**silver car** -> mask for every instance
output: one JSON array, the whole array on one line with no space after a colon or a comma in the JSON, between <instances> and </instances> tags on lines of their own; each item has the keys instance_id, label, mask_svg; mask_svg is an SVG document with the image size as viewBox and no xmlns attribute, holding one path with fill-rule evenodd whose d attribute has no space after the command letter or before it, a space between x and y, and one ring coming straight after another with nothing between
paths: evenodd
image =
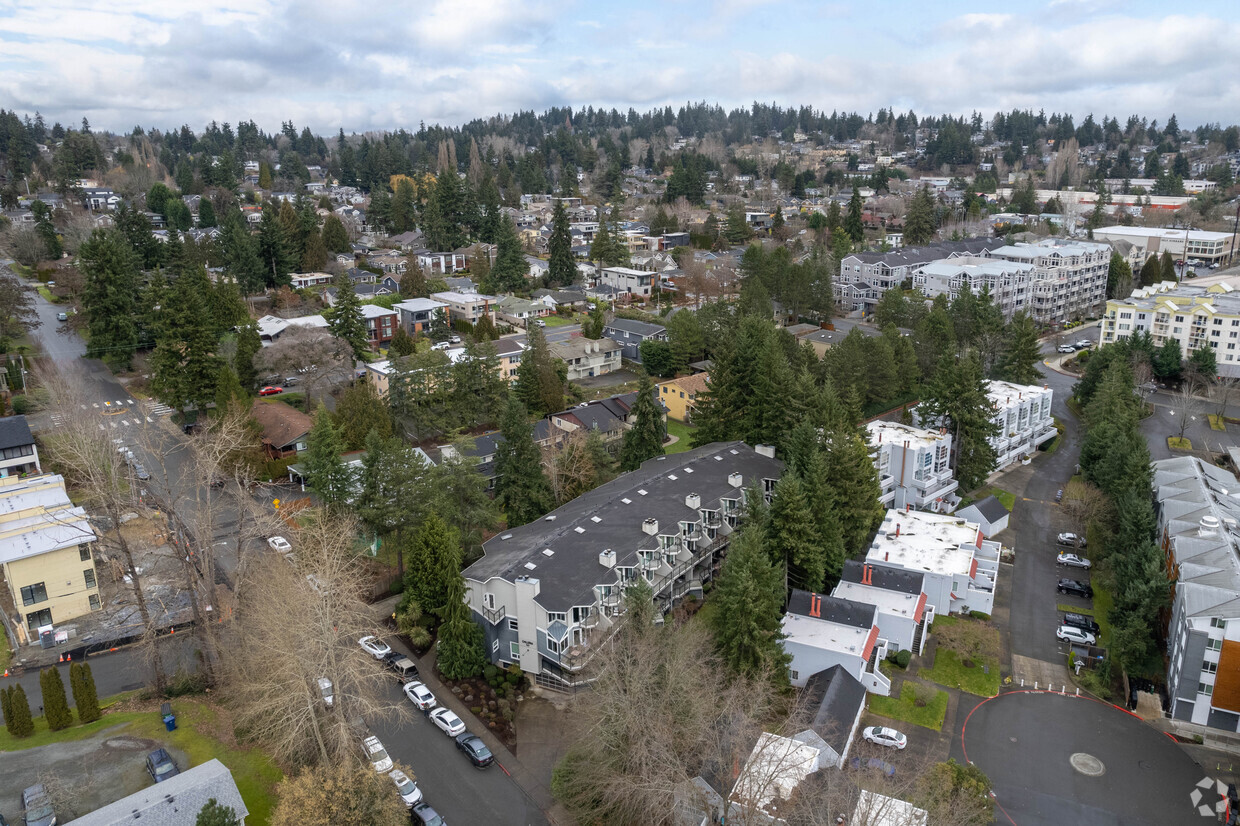
<instances>
[{"instance_id":1,"label":"silver car","mask_svg":"<svg viewBox=\"0 0 1240 826\"><path fill-rule=\"evenodd\" d=\"M1087 570L1091 568L1091 563L1089 559L1070 553L1059 553L1057 556L1057 564L1064 565L1070 567L1082 568Z\"/></svg>"}]
</instances>

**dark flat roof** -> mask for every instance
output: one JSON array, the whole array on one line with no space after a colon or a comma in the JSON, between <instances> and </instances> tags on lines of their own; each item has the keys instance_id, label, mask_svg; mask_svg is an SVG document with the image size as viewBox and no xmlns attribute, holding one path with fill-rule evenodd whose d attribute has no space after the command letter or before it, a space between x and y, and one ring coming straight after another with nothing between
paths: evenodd
<instances>
[{"instance_id":1,"label":"dark flat roof","mask_svg":"<svg viewBox=\"0 0 1240 826\"><path fill-rule=\"evenodd\" d=\"M873 605L796 589L788 602L787 613L799 615L859 628L868 629L874 625L877 608Z\"/></svg>"}]
</instances>

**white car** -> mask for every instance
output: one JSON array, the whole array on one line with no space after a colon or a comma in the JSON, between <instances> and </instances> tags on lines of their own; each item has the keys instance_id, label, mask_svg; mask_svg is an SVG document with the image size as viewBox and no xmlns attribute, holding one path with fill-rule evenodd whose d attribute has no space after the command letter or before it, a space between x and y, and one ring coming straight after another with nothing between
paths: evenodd
<instances>
[{"instance_id":1,"label":"white car","mask_svg":"<svg viewBox=\"0 0 1240 826\"><path fill-rule=\"evenodd\" d=\"M391 653L390 647L374 636L370 635L359 639L359 645L378 660L382 660L387 655Z\"/></svg>"},{"instance_id":2,"label":"white car","mask_svg":"<svg viewBox=\"0 0 1240 826\"><path fill-rule=\"evenodd\" d=\"M1071 546L1084 548L1086 545L1084 538L1071 532L1066 532L1057 534L1057 542L1061 545Z\"/></svg>"},{"instance_id":3,"label":"white car","mask_svg":"<svg viewBox=\"0 0 1240 826\"><path fill-rule=\"evenodd\" d=\"M271 536L267 541L269 546L274 550L283 554L291 552L292 548L291 544L282 536Z\"/></svg>"},{"instance_id":4,"label":"white car","mask_svg":"<svg viewBox=\"0 0 1240 826\"><path fill-rule=\"evenodd\" d=\"M1076 349L1070 345L1061 345L1057 347L1057 352L1062 354L1066 354L1075 353Z\"/></svg>"},{"instance_id":5,"label":"white car","mask_svg":"<svg viewBox=\"0 0 1240 826\"><path fill-rule=\"evenodd\" d=\"M440 707L430 712L429 719L448 736L453 737L461 733L465 730L465 725L455 713L449 709Z\"/></svg>"},{"instance_id":6,"label":"white car","mask_svg":"<svg viewBox=\"0 0 1240 826\"><path fill-rule=\"evenodd\" d=\"M393 762L382 744L376 736L372 735L363 739L363 748L367 758L374 769L380 773L385 773L391 770L393 766Z\"/></svg>"},{"instance_id":7,"label":"white car","mask_svg":"<svg viewBox=\"0 0 1240 826\"><path fill-rule=\"evenodd\" d=\"M1089 559L1074 554L1066 553L1059 553L1057 556L1057 563L1063 565L1085 569L1087 570L1091 568L1091 563Z\"/></svg>"},{"instance_id":8,"label":"white car","mask_svg":"<svg viewBox=\"0 0 1240 826\"><path fill-rule=\"evenodd\" d=\"M423 794L417 786L404 772L399 769L395 769L389 774L406 806L411 808L423 799Z\"/></svg>"},{"instance_id":9,"label":"white car","mask_svg":"<svg viewBox=\"0 0 1240 826\"><path fill-rule=\"evenodd\" d=\"M334 693L332 681L324 676L317 679L317 685L324 703L329 708L333 706L334 702Z\"/></svg>"},{"instance_id":10,"label":"white car","mask_svg":"<svg viewBox=\"0 0 1240 826\"><path fill-rule=\"evenodd\" d=\"M1091 348L1094 344L1093 340L1087 339L1082 339L1077 341L1075 347L1082 349L1086 349Z\"/></svg>"},{"instance_id":11,"label":"white car","mask_svg":"<svg viewBox=\"0 0 1240 826\"><path fill-rule=\"evenodd\" d=\"M1091 645L1095 644L1096 638L1094 634L1073 626L1063 625L1057 629L1056 634L1058 639L1072 643L1087 645Z\"/></svg>"},{"instance_id":12,"label":"white car","mask_svg":"<svg viewBox=\"0 0 1240 826\"><path fill-rule=\"evenodd\" d=\"M438 704L436 699L431 691L424 683L417 681L404 684L403 691L411 702L420 710L425 712L435 708Z\"/></svg>"},{"instance_id":13,"label":"white car","mask_svg":"<svg viewBox=\"0 0 1240 826\"><path fill-rule=\"evenodd\" d=\"M863 730L863 738L869 742L902 750L907 746L907 739L905 735L894 729L885 727L868 727Z\"/></svg>"}]
</instances>

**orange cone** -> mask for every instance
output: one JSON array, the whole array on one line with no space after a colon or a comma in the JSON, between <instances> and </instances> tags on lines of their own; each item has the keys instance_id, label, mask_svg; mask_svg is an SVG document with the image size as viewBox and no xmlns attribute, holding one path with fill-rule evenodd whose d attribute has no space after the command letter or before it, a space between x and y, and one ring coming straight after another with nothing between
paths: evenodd
<instances>
[{"instance_id":1,"label":"orange cone","mask_svg":"<svg viewBox=\"0 0 1240 826\"><path fill-rule=\"evenodd\" d=\"M3 676L6 677L6 678L10 676L9 674L9 670L6 668Z\"/></svg>"},{"instance_id":2,"label":"orange cone","mask_svg":"<svg viewBox=\"0 0 1240 826\"><path fill-rule=\"evenodd\" d=\"M64 654L60 655L59 662L62 663L64 662Z\"/></svg>"},{"instance_id":3,"label":"orange cone","mask_svg":"<svg viewBox=\"0 0 1240 826\"><path fill-rule=\"evenodd\" d=\"M66 662L71 662L71 654L70 654L66 656Z\"/></svg>"}]
</instances>

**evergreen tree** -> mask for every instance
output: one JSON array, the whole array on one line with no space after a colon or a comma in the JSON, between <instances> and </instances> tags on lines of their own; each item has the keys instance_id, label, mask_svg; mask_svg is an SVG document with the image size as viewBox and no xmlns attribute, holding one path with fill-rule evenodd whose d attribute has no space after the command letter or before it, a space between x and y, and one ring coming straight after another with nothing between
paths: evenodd
<instances>
[{"instance_id":1,"label":"evergreen tree","mask_svg":"<svg viewBox=\"0 0 1240 826\"><path fill-rule=\"evenodd\" d=\"M687 369L688 364L702 360L705 354L705 334L700 321L696 313L683 309L668 317L666 326L668 337L677 371L682 372Z\"/></svg>"},{"instance_id":2,"label":"evergreen tree","mask_svg":"<svg viewBox=\"0 0 1240 826\"><path fill-rule=\"evenodd\" d=\"M711 615L717 644L724 659L735 673L752 676L766 671L782 681L786 678L789 659L781 644L781 621L785 594L781 571L772 565L770 557L764 546L762 532L746 527L733 538L712 596L717 608Z\"/></svg>"},{"instance_id":3,"label":"evergreen tree","mask_svg":"<svg viewBox=\"0 0 1240 826\"><path fill-rule=\"evenodd\" d=\"M194 274L185 273L178 277L158 318L158 326L155 332L156 346L151 355L152 387L159 399L170 407L184 411L192 404L205 411L207 402L214 398L217 378L223 362L215 353L218 342L204 303L202 290L210 288L204 274L199 271Z\"/></svg>"},{"instance_id":4,"label":"evergreen tree","mask_svg":"<svg viewBox=\"0 0 1240 826\"><path fill-rule=\"evenodd\" d=\"M198 226L201 228L209 228L217 226L217 221L213 205L209 199L204 197L199 203L198 218Z\"/></svg>"},{"instance_id":5,"label":"evergreen tree","mask_svg":"<svg viewBox=\"0 0 1240 826\"><path fill-rule=\"evenodd\" d=\"M406 272L402 277L399 286L399 293L402 298L427 297L429 293L426 275L416 263L411 263Z\"/></svg>"},{"instance_id":6,"label":"evergreen tree","mask_svg":"<svg viewBox=\"0 0 1240 826\"><path fill-rule=\"evenodd\" d=\"M448 597L453 580L461 578L460 564L461 558L459 533L445 522L437 512L428 513L412 537L405 550L405 589L424 611L445 619L449 613Z\"/></svg>"},{"instance_id":7,"label":"evergreen tree","mask_svg":"<svg viewBox=\"0 0 1240 826\"><path fill-rule=\"evenodd\" d=\"M501 424L503 442L497 449L495 464L496 475L495 498L505 512L509 527L518 527L539 518L552 509L553 499L549 484L543 472L538 448L532 439L532 427L527 417L526 410L519 397L514 394L509 399Z\"/></svg>"},{"instance_id":8,"label":"evergreen tree","mask_svg":"<svg viewBox=\"0 0 1240 826\"><path fill-rule=\"evenodd\" d=\"M729 207L723 234L729 243L736 245L744 243L752 236L752 230L747 221L743 205L738 203Z\"/></svg>"},{"instance_id":9,"label":"evergreen tree","mask_svg":"<svg viewBox=\"0 0 1240 826\"><path fill-rule=\"evenodd\" d=\"M987 393L987 387L976 355L971 353L962 357L949 353L943 356L933 377L924 385L922 402L919 406L919 414L931 424L941 420L951 429L956 462L955 474L962 490L971 491L980 486L994 469L997 458L988 439L998 432L992 419L993 409Z\"/></svg>"},{"instance_id":10,"label":"evergreen tree","mask_svg":"<svg viewBox=\"0 0 1240 826\"><path fill-rule=\"evenodd\" d=\"M397 182L391 202L391 227L392 231L399 234L412 230L415 226L416 218L416 196L412 180L405 176L401 176Z\"/></svg>"},{"instance_id":11,"label":"evergreen tree","mask_svg":"<svg viewBox=\"0 0 1240 826\"><path fill-rule=\"evenodd\" d=\"M551 235L548 241L548 250L549 256L547 282L548 286L554 289L571 285L576 280L577 271L572 250L572 243L568 216L562 200L557 200L553 214Z\"/></svg>"},{"instance_id":12,"label":"evergreen tree","mask_svg":"<svg viewBox=\"0 0 1240 826\"><path fill-rule=\"evenodd\" d=\"M812 509L801 480L795 473L784 473L777 484L771 504L767 544L774 567L782 570L786 587L790 586L821 593L825 583L827 561L824 548L821 543Z\"/></svg>"},{"instance_id":13,"label":"evergreen tree","mask_svg":"<svg viewBox=\"0 0 1240 826\"><path fill-rule=\"evenodd\" d=\"M1140 271L1140 280L1141 286L1150 286L1158 283L1162 278L1162 272L1157 255L1151 255L1145 261Z\"/></svg>"},{"instance_id":14,"label":"evergreen tree","mask_svg":"<svg viewBox=\"0 0 1240 826\"><path fill-rule=\"evenodd\" d=\"M1181 346L1177 338L1169 338L1166 342L1156 350L1151 365L1154 375L1158 380L1174 382L1179 380L1182 370L1183 364Z\"/></svg>"},{"instance_id":15,"label":"evergreen tree","mask_svg":"<svg viewBox=\"0 0 1240 826\"><path fill-rule=\"evenodd\" d=\"M826 213L827 223L827 228L833 232L842 225L842 217L839 202L833 199L829 205Z\"/></svg>"},{"instance_id":16,"label":"evergreen tree","mask_svg":"<svg viewBox=\"0 0 1240 826\"><path fill-rule=\"evenodd\" d=\"M301 272L316 272L321 270L328 260L328 252L318 231L314 230L307 235L300 261Z\"/></svg>"},{"instance_id":17,"label":"evergreen tree","mask_svg":"<svg viewBox=\"0 0 1240 826\"><path fill-rule=\"evenodd\" d=\"M588 319L581 324L581 333L583 337L593 340L598 340L602 338L605 325L605 304L601 301L593 301L591 305Z\"/></svg>"},{"instance_id":18,"label":"evergreen tree","mask_svg":"<svg viewBox=\"0 0 1240 826\"><path fill-rule=\"evenodd\" d=\"M221 804L214 798L210 798L197 815L194 826L241 826L241 821L232 808Z\"/></svg>"},{"instance_id":19,"label":"evergreen tree","mask_svg":"<svg viewBox=\"0 0 1240 826\"><path fill-rule=\"evenodd\" d=\"M848 212L843 224L844 232L854 244L860 244L864 239L864 230L862 220L862 200L858 186L854 185L848 208Z\"/></svg>"},{"instance_id":20,"label":"evergreen tree","mask_svg":"<svg viewBox=\"0 0 1240 826\"><path fill-rule=\"evenodd\" d=\"M935 222L935 208L927 186L918 190L909 206L904 225L904 241L907 246L920 246L930 243L934 238L936 229Z\"/></svg>"},{"instance_id":21,"label":"evergreen tree","mask_svg":"<svg viewBox=\"0 0 1240 826\"><path fill-rule=\"evenodd\" d=\"M102 714L99 706L95 682L89 664L75 662L70 665L70 681L75 705L80 723L84 724L92 722L101 718Z\"/></svg>"},{"instance_id":22,"label":"evergreen tree","mask_svg":"<svg viewBox=\"0 0 1240 826\"><path fill-rule=\"evenodd\" d=\"M1217 359L1214 349L1208 346L1202 346L1192 351L1187 361L1187 368L1190 373L1208 379L1213 379L1217 372Z\"/></svg>"},{"instance_id":23,"label":"evergreen tree","mask_svg":"<svg viewBox=\"0 0 1240 826\"><path fill-rule=\"evenodd\" d=\"M324 313L328 322L329 328L334 336L349 344L353 354L354 359L361 360L370 352L366 321L362 313L360 302L355 293L351 279L347 273L340 273L334 278L333 283L337 290L335 305Z\"/></svg>"},{"instance_id":24,"label":"evergreen tree","mask_svg":"<svg viewBox=\"0 0 1240 826\"><path fill-rule=\"evenodd\" d=\"M9 732L16 738L23 738L31 736L34 732L34 725L26 693L21 684L17 683L9 689L9 713L6 717L6 724L9 720L11 715L12 724L8 728Z\"/></svg>"},{"instance_id":25,"label":"evergreen tree","mask_svg":"<svg viewBox=\"0 0 1240 826\"><path fill-rule=\"evenodd\" d=\"M253 321L242 326L238 330L236 340L236 348L233 360L233 369L242 388L248 393L254 392L257 386L257 372L254 362L254 358L261 349L261 339L257 326Z\"/></svg>"},{"instance_id":26,"label":"evergreen tree","mask_svg":"<svg viewBox=\"0 0 1240 826\"><path fill-rule=\"evenodd\" d=\"M416 348L414 340L406 331L402 325L397 325L388 347L389 355L393 357L405 357L413 354Z\"/></svg>"},{"instance_id":27,"label":"evergreen tree","mask_svg":"<svg viewBox=\"0 0 1240 826\"><path fill-rule=\"evenodd\" d=\"M1119 252L1113 252L1110 259L1108 273L1107 290L1106 294L1108 298L1125 298L1131 294L1133 274L1131 267Z\"/></svg>"},{"instance_id":28,"label":"evergreen tree","mask_svg":"<svg viewBox=\"0 0 1240 826\"><path fill-rule=\"evenodd\" d=\"M819 517L819 533L826 552L826 575L831 581L839 576L845 556L863 552L886 510L880 501L881 487L876 469L869 455L870 447L857 429L850 427L839 427L828 431L820 454L811 461L805 479ZM839 550L835 551L834 536L839 536Z\"/></svg>"},{"instance_id":29,"label":"evergreen tree","mask_svg":"<svg viewBox=\"0 0 1240 826\"><path fill-rule=\"evenodd\" d=\"M338 216L333 213L325 219L322 231L322 240L325 247L330 253L347 253L352 251L352 246L346 229Z\"/></svg>"},{"instance_id":30,"label":"evergreen tree","mask_svg":"<svg viewBox=\"0 0 1240 826\"><path fill-rule=\"evenodd\" d=\"M308 446L303 462L305 469L305 481L315 492L323 503L329 506L343 506L354 494L354 481L352 469L343 461L341 455L344 451L344 442L330 415L321 403L314 417L314 424L307 438Z\"/></svg>"},{"instance_id":31,"label":"evergreen tree","mask_svg":"<svg viewBox=\"0 0 1240 826\"><path fill-rule=\"evenodd\" d=\"M1163 252L1159 262L1161 280L1174 282L1178 281L1175 262L1169 252Z\"/></svg>"},{"instance_id":32,"label":"evergreen tree","mask_svg":"<svg viewBox=\"0 0 1240 826\"><path fill-rule=\"evenodd\" d=\"M263 206L258 236L258 257L262 267L263 278L267 287L287 286L290 282L289 276L293 266L293 258L290 252L290 240L271 202L266 202Z\"/></svg>"},{"instance_id":33,"label":"evergreen tree","mask_svg":"<svg viewBox=\"0 0 1240 826\"><path fill-rule=\"evenodd\" d=\"M0 687L0 716L3 716L9 734L13 735L13 726L14 720L11 709L11 689L8 687Z\"/></svg>"},{"instance_id":34,"label":"evergreen tree","mask_svg":"<svg viewBox=\"0 0 1240 826\"><path fill-rule=\"evenodd\" d=\"M658 456L664 455L665 426L655 398L655 389L649 375L643 373L639 381L636 400L632 408L633 426L624 432L620 458L620 466L622 471L636 470L645 460Z\"/></svg>"},{"instance_id":35,"label":"evergreen tree","mask_svg":"<svg viewBox=\"0 0 1240 826\"><path fill-rule=\"evenodd\" d=\"M57 668L53 666L42 670L40 674L40 682L45 720L51 731L58 731L68 727L73 724L72 715L67 703L64 684L61 676Z\"/></svg>"},{"instance_id":36,"label":"evergreen tree","mask_svg":"<svg viewBox=\"0 0 1240 826\"><path fill-rule=\"evenodd\" d=\"M229 366L225 365L220 370L216 379L215 396L216 414L222 414L231 404L238 403L245 407L249 400L234 372Z\"/></svg>"},{"instance_id":37,"label":"evergreen tree","mask_svg":"<svg viewBox=\"0 0 1240 826\"><path fill-rule=\"evenodd\" d=\"M227 221L220 240L225 270L237 283L243 295L251 295L262 292L265 283L263 263L260 257L257 240L251 236L239 214L231 220Z\"/></svg>"},{"instance_id":38,"label":"evergreen tree","mask_svg":"<svg viewBox=\"0 0 1240 826\"><path fill-rule=\"evenodd\" d=\"M362 450L371 431L383 439L391 438L394 430L388 406L369 381L359 381L345 389L338 397L334 419L347 451Z\"/></svg>"},{"instance_id":39,"label":"evergreen tree","mask_svg":"<svg viewBox=\"0 0 1240 826\"><path fill-rule=\"evenodd\" d=\"M517 379L513 389L514 394L531 413L540 416L563 410L563 387L559 372L541 328L535 327L527 332L526 349L518 366Z\"/></svg>"},{"instance_id":40,"label":"evergreen tree","mask_svg":"<svg viewBox=\"0 0 1240 826\"><path fill-rule=\"evenodd\" d=\"M461 680L481 674L486 662L483 630L472 620L472 615L466 603L464 579L459 573L450 579L445 594L446 603L437 643L437 665L443 676L450 680Z\"/></svg>"},{"instance_id":41,"label":"evergreen tree","mask_svg":"<svg viewBox=\"0 0 1240 826\"><path fill-rule=\"evenodd\" d=\"M1022 310L1014 315L1005 332L1006 341L1000 373L1002 379L1018 384L1027 385L1035 384L1043 378L1037 366L1042 359L1036 327L1031 317Z\"/></svg>"},{"instance_id":42,"label":"evergreen tree","mask_svg":"<svg viewBox=\"0 0 1240 826\"><path fill-rule=\"evenodd\" d=\"M423 214L422 227L426 242L432 251L452 251L464 246L467 240L462 224L463 202L460 180L454 170L440 170Z\"/></svg>"},{"instance_id":43,"label":"evergreen tree","mask_svg":"<svg viewBox=\"0 0 1240 826\"><path fill-rule=\"evenodd\" d=\"M88 317L89 344L87 358L101 358L113 367L128 367L137 345L137 328L133 313L138 304L138 262L126 237L119 229L94 230L89 240L82 245L79 254L85 274L83 304Z\"/></svg>"},{"instance_id":44,"label":"evergreen tree","mask_svg":"<svg viewBox=\"0 0 1240 826\"><path fill-rule=\"evenodd\" d=\"M505 217L500 222L496 244L497 248L497 256L484 287L488 292L497 294L523 292L528 288L527 277L529 266L524 257L520 241L513 223Z\"/></svg>"}]
</instances>

